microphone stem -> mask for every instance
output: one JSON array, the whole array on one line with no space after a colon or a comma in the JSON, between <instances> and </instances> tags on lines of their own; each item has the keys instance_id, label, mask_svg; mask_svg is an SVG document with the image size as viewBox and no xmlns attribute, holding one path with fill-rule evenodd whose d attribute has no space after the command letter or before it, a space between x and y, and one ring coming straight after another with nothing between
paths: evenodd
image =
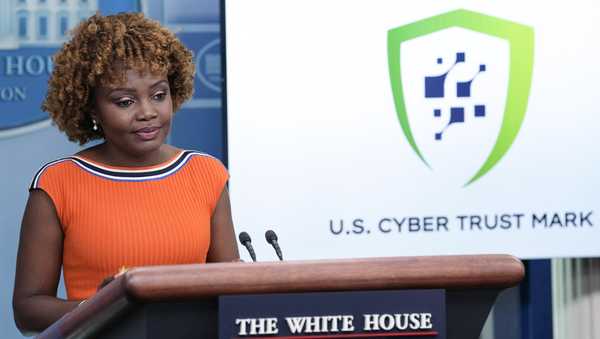
<instances>
[{"instance_id":1,"label":"microphone stem","mask_svg":"<svg viewBox=\"0 0 600 339\"><path fill-rule=\"evenodd\" d=\"M250 242L249 241L242 244L247 248L247 250L250 255L250 256L254 263L255 261L256 263L256 256L253 248Z\"/></svg>"},{"instance_id":2,"label":"microphone stem","mask_svg":"<svg viewBox=\"0 0 600 339\"><path fill-rule=\"evenodd\" d=\"M282 252L278 244L277 240L272 239L272 244L280 261L283 261L283 257Z\"/></svg>"}]
</instances>

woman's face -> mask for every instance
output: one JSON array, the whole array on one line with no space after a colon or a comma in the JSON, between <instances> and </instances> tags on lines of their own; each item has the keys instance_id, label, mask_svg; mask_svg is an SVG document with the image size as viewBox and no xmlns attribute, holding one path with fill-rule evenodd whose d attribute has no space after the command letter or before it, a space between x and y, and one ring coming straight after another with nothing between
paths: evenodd
<instances>
[{"instance_id":1,"label":"woman's face","mask_svg":"<svg viewBox=\"0 0 600 339\"><path fill-rule=\"evenodd\" d=\"M169 85L166 75L159 75L147 73L143 75L134 70L128 70L126 74L126 82L123 86L113 87L98 87L95 92L95 108L93 116L102 130L107 144L120 152L133 157L141 157L159 149L165 142L170 129L173 108Z\"/></svg>"}]
</instances>

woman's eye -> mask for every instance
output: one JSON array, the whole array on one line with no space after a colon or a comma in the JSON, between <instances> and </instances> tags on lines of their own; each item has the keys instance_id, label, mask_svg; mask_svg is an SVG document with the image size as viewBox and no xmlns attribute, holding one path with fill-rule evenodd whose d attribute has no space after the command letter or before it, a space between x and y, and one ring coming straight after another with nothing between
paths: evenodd
<instances>
[{"instance_id":1,"label":"woman's eye","mask_svg":"<svg viewBox=\"0 0 600 339\"><path fill-rule=\"evenodd\" d=\"M133 100L129 99L124 99L126 100L117 101L116 104L118 106L124 108L131 106L134 102Z\"/></svg>"},{"instance_id":2,"label":"woman's eye","mask_svg":"<svg viewBox=\"0 0 600 339\"><path fill-rule=\"evenodd\" d=\"M154 100L161 101L166 97L166 93L164 92L158 92L160 93L156 93L153 97Z\"/></svg>"}]
</instances>

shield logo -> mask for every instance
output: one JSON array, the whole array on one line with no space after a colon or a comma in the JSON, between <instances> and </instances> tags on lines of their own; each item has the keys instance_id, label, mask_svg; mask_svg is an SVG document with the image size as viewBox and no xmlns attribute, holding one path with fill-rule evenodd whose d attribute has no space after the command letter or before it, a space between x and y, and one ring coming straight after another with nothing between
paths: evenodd
<instances>
[{"instance_id":1,"label":"shield logo","mask_svg":"<svg viewBox=\"0 0 600 339\"><path fill-rule=\"evenodd\" d=\"M521 127L527 107L532 78L534 42L534 32L532 28L518 23L466 10L460 9L392 29L388 33L388 59L391 85L397 114L401 128L412 149L425 165L434 170L443 170L445 176L459 181L466 186L478 180L493 168L507 152L513 143Z\"/></svg>"}]
</instances>

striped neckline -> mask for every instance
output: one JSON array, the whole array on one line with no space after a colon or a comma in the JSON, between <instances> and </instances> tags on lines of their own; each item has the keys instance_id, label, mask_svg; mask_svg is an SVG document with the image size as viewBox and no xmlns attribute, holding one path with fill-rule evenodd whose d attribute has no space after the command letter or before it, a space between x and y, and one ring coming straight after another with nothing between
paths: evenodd
<instances>
[{"instance_id":1,"label":"striped neckline","mask_svg":"<svg viewBox=\"0 0 600 339\"><path fill-rule=\"evenodd\" d=\"M40 169L34 178L31 188L36 188L39 178L46 168L55 164L66 161L71 161L84 170L94 175L102 177L107 179L121 181L139 181L156 180L161 179L173 174L183 167L193 155L212 157L208 154L189 150L185 150L166 162L153 166L138 168L116 167L106 165L91 161L82 157L76 156L72 156L60 159L47 164Z\"/></svg>"},{"instance_id":2,"label":"striped neckline","mask_svg":"<svg viewBox=\"0 0 600 339\"><path fill-rule=\"evenodd\" d=\"M145 173L159 171L169 167L178 161L180 161L187 151L188 154L193 151L182 150L178 150L175 155L166 160L154 165L144 166L122 166L110 165L90 159L84 156L74 155L65 158L69 159L93 169L100 169L103 171L117 173Z\"/></svg>"},{"instance_id":3,"label":"striped neckline","mask_svg":"<svg viewBox=\"0 0 600 339\"><path fill-rule=\"evenodd\" d=\"M187 160L191 154L196 152L190 151L180 151L178 155L167 161L157 165L138 168L109 166L95 162L79 156L73 156L69 158L84 169L95 174L114 179L123 178L128 178L134 180L138 178L145 180L155 178L162 177L171 174L182 166Z\"/></svg>"}]
</instances>

